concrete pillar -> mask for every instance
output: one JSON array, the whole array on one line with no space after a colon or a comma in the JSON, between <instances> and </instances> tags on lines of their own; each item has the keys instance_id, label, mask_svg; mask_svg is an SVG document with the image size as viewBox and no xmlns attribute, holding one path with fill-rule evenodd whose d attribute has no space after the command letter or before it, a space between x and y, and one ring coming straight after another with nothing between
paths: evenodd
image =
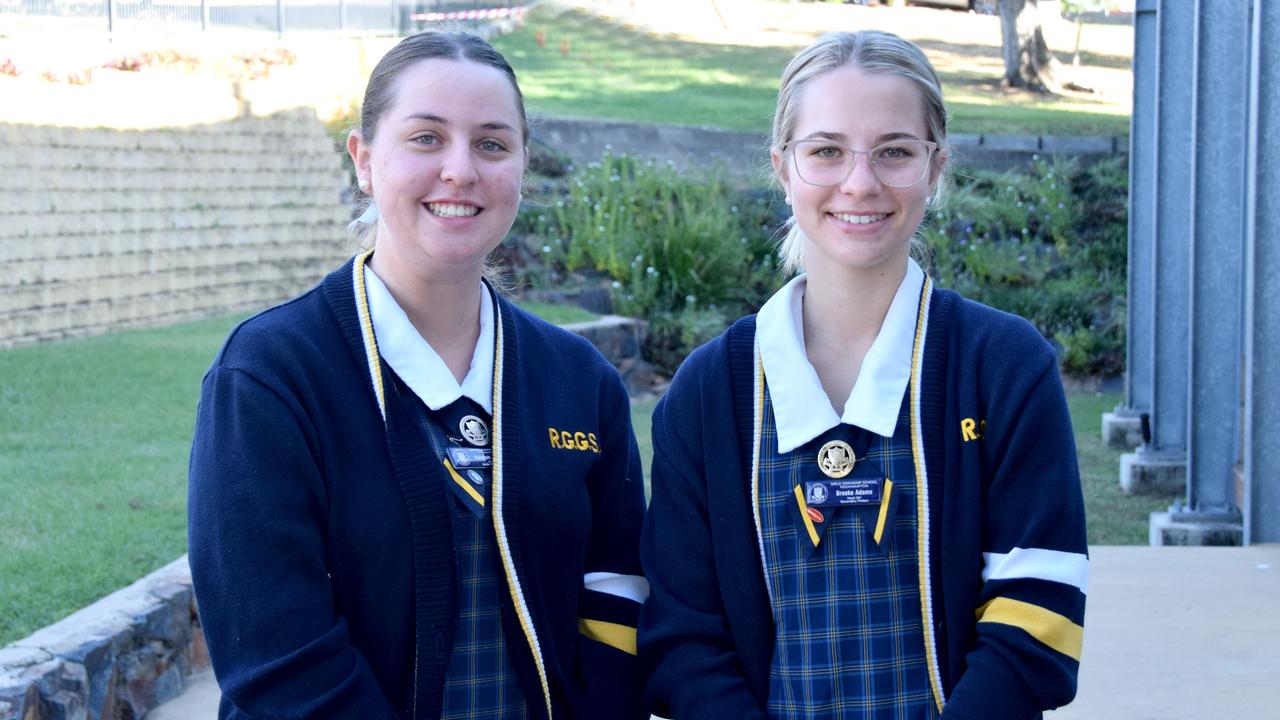
<instances>
[{"instance_id":1,"label":"concrete pillar","mask_svg":"<svg viewBox=\"0 0 1280 720\"><path fill-rule=\"evenodd\" d=\"M1245 492L1244 539L1246 543L1280 543L1280 109L1280 7L1270 0L1256 0L1253 5L1249 121L1249 145L1245 221L1245 268L1244 378L1245 382L1243 475Z\"/></svg>"},{"instance_id":2,"label":"concrete pillar","mask_svg":"<svg viewBox=\"0 0 1280 720\"><path fill-rule=\"evenodd\" d=\"M1151 543L1172 545L1280 542L1280 68L1280 6L1271 0L1137 0L1135 22L1135 103L1131 130L1130 315L1126 403L1115 415L1139 416L1144 409L1150 410L1150 440L1121 460L1121 486L1128 492L1184 490L1186 495L1166 512L1151 516ZM1113 423L1110 429L1118 438L1126 428Z\"/></svg>"},{"instance_id":3,"label":"concrete pillar","mask_svg":"<svg viewBox=\"0 0 1280 720\"><path fill-rule=\"evenodd\" d=\"M1194 66L1186 60L1195 57L1195 14L1184 0L1161 0L1158 13L1157 69L1156 162L1156 202L1154 226L1153 289L1148 301L1154 312L1153 354L1154 364L1151 424L1153 450L1177 454L1186 453L1188 364L1189 296L1187 285L1190 261L1192 211L1193 147L1192 124L1187 120L1194 116Z\"/></svg>"},{"instance_id":4,"label":"concrete pillar","mask_svg":"<svg viewBox=\"0 0 1280 720\"><path fill-rule=\"evenodd\" d=\"M1185 485L1186 471L1189 360L1188 355L1190 304L1188 285L1191 252L1193 155L1191 118L1194 111L1194 66L1185 60L1195 54L1195 12L1182 0L1157 0L1153 11L1151 2L1137 2L1135 18L1135 72L1139 60L1154 60L1154 68L1142 68L1142 76L1135 76L1135 105L1131 135L1135 143L1144 136L1151 137L1152 148L1131 154L1131 169L1149 163L1150 178L1143 177L1131 202L1130 269L1130 393L1133 403L1149 402L1151 442L1122 457L1120 485L1127 492L1158 492ZM1148 45L1154 45L1153 57L1140 56ZM1151 98L1145 96L1149 84L1154 84ZM1130 405L1140 414L1142 405Z\"/></svg>"},{"instance_id":5,"label":"concrete pillar","mask_svg":"<svg viewBox=\"0 0 1280 720\"><path fill-rule=\"evenodd\" d=\"M1135 7L1133 68L1134 82L1129 154L1128 287L1125 392L1124 404L1103 417L1103 436L1111 446L1136 447L1142 440L1137 431L1140 414L1151 410L1154 367L1153 344L1154 308L1150 302L1139 302L1153 297L1152 281L1155 229L1156 85L1158 28L1157 23L1157 0L1138 0Z\"/></svg>"},{"instance_id":6,"label":"concrete pillar","mask_svg":"<svg viewBox=\"0 0 1280 720\"><path fill-rule=\"evenodd\" d=\"M1197 0L1195 13L1194 92L1191 155L1193 161L1191 243L1189 274L1190 294L1188 413L1186 426L1188 479L1186 505L1196 512L1236 512L1233 472L1240 450L1240 357L1242 346L1244 204L1231 199L1245 197L1250 47L1249 16L1241 10L1241 0Z\"/></svg>"}]
</instances>

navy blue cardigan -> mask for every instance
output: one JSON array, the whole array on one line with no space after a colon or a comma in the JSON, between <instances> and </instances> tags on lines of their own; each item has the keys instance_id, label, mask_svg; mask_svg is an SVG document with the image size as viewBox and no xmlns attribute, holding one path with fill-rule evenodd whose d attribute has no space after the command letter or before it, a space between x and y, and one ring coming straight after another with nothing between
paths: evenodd
<instances>
[{"instance_id":1,"label":"navy blue cardigan","mask_svg":"<svg viewBox=\"0 0 1280 720\"><path fill-rule=\"evenodd\" d=\"M412 398L398 398L374 347L367 310L353 289L358 270L350 261L309 293L248 320L232 332L204 379L190 464L189 527L190 561L204 632L223 696L220 718L437 718L458 608L457 575L448 498L441 464L415 435L408 412ZM641 717L634 631L639 603L583 587L588 572L639 576L637 547L644 502L641 469L631 428L628 397L617 373L588 342L497 299L497 341L495 350L493 518L505 575L504 628L533 717Z\"/></svg>"},{"instance_id":2,"label":"navy blue cardigan","mask_svg":"<svg viewBox=\"0 0 1280 720\"><path fill-rule=\"evenodd\" d=\"M1087 564L1083 503L1072 432L1053 350L1027 322L925 284L917 328L910 396L913 447L920 484L920 557L924 640L935 701L947 720L1021 720L1068 702L1074 696L1082 636ZM687 358L655 412L651 500L640 553L652 590L640 620L640 658L648 674L647 699L653 712L680 720L751 720L765 717L775 634L755 514L754 424L759 420L761 377L755 350L754 317L746 318Z\"/></svg>"}]
</instances>

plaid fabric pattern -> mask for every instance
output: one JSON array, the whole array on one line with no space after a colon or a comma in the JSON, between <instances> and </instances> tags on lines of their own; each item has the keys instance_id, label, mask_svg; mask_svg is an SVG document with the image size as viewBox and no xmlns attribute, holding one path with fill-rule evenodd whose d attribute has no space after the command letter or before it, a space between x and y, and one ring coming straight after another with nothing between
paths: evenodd
<instances>
[{"instance_id":1,"label":"plaid fabric pattern","mask_svg":"<svg viewBox=\"0 0 1280 720\"><path fill-rule=\"evenodd\" d=\"M459 574L459 615L452 652L445 678L441 720L517 720L528 718L528 708L514 672L499 614L502 589L500 561L489 506L490 471L485 471L484 497L486 501L484 516L477 516L452 492L454 538ZM463 398L436 413L421 405L430 418L432 446L437 455L444 461L448 424L443 417L461 414L454 406L465 402L466 412L476 415L491 426L491 417L475 404Z\"/></svg>"},{"instance_id":2,"label":"plaid fabric pattern","mask_svg":"<svg viewBox=\"0 0 1280 720\"><path fill-rule=\"evenodd\" d=\"M770 673L768 716L775 719L850 718L881 720L919 720L939 717L930 695L925 656L918 584L915 481L905 400L892 438L885 438L849 425L838 426L784 456L777 453L776 428L766 387L760 454L760 509L764 551L777 635ZM853 508L823 507L822 539L815 548L802 521L794 488L808 480L825 480L815 461L820 447L831 439L843 439L857 449L870 438L863 461L877 465L893 483L893 494L899 493L895 516L886 520L886 553L872 540L875 518Z\"/></svg>"}]
</instances>

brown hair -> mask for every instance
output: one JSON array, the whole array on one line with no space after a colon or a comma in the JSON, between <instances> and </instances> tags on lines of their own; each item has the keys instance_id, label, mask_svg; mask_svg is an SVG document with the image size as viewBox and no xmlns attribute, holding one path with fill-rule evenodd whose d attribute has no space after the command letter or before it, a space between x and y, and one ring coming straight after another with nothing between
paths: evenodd
<instances>
[{"instance_id":1,"label":"brown hair","mask_svg":"<svg viewBox=\"0 0 1280 720\"><path fill-rule=\"evenodd\" d=\"M508 77L516 99L524 145L529 145L529 129L523 98L515 72L504 56L483 39L470 33L429 31L407 37L385 54L371 73L362 102L359 129L364 142L371 143L382 115L394 99L395 82L407 68L421 61L436 59L467 60L498 69ZM360 214L348 227L361 246L371 246L373 242L373 230L376 225L377 211L370 197L357 188L355 195Z\"/></svg>"},{"instance_id":2,"label":"brown hair","mask_svg":"<svg viewBox=\"0 0 1280 720\"><path fill-rule=\"evenodd\" d=\"M467 60L501 70L508 78L515 94L520 117L523 140L527 146L529 133L523 98L515 72L504 56L479 36L460 32L424 32L404 39L383 56L370 75L361 108L360 129L366 143L372 142L377 125L384 111L392 101L394 84L404 70L417 62L432 59Z\"/></svg>"}]
</instances>

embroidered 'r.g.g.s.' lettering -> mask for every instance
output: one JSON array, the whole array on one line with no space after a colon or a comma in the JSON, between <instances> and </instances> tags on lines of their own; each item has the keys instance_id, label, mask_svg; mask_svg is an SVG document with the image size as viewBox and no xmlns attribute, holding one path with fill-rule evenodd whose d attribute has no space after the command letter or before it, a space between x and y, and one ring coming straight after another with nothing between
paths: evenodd
<instances>
[{"instance_id":1,"label":"embroidered 'r.g.g.s.' lettering","mask_svg":"<svg viewBox=\"0 0 1280 720\"><path fill-rule=\"evenodd\" d=\"M976 421L972 418L963 418L960 422L962 441L966 443L975 440L982 440L986 429L986 419L981 419Z\"/></svg>"},{"instance_id":2,"label":"embroidered 'r.g.g.s.' lettering","mask_svg":"<svg viewBox=\"0 0 1280 720\"><path fill-rule=\"evenodd\" d=\"M599 455L600 449L596 435L592 433L576 432L548 427L548 433L550 445L553 449L589 451Z\"/></svg>"}]
</instances>

